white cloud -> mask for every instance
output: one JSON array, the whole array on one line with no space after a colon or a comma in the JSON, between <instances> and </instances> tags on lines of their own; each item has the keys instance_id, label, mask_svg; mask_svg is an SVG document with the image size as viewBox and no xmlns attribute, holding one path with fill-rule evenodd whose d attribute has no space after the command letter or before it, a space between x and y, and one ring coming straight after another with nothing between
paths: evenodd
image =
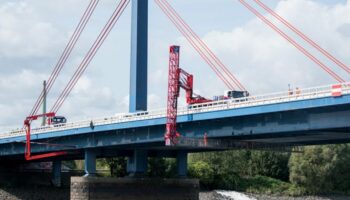
<instances>
[{"instance_id":1,"label":"white cloud","mask_svg":"<svg viewBox=\"0 0 350 200\"><path fill-rule=\"evenodd\" d=\"M322 84L327 84L335 82L314 63L309 60L295 48L259 20L255 19L248 22L243 27L236 27L231 31L227 32L219 31L212 31L204 36L204 40L224 62L231 66L231 70L246 87L255 94L287 89L288 82L295 86L316 86ZM275 11L279 13L293 24L322 45L326 49L346 63L350 63L350 59L346 55L346 50L350 44L349 38L344 38L344 30L350 20L350 2L344 5L328 6L320 4L316 1L302 0L280 1ZM207 84L205 80L198 84L202 91L209 90L214 91L217 84ZM336 72L341 72L344 77L349 78L343 71L334 68ZM321 60L328 64L329 62L322 58ZM310 52L320 55L311 49ZM343 34L339 34L339 30L343 30ZM199 77L204 74L196 73ZM186 56L192 55L188 51ZM295 34L291 36L295 39Z\"/></svg>"},{"instance_id":2,"label":"white cloud","mask_svg":"<svg viewBox=\"0 0 350 200\"><path fill-rule=\"evenodd\" d=\"M88 4L88 1L82 0L68 0L63 2L28 0L17 0L15 1L4 1L0 2L0 93L0 131L4 131L10 127L19 127L30 111L42 89L42 81L48 78L59 56L67 42L81 15ZM69 120L77 120L90 116L99 116L111 114L115 108L116 98L110 88L102 84L98 83L96 78L90 75L82 77L61 109L59 114L66 115ZM65 68L61 73L48 97L48 110L52 105L72 75L74 71L82 59L82 54L85 53L90 45L91 37L94 39L97 28L90 22L91 29L86 30L79 41L76 48L67 63ZM100 25L106 21L105 17L100 13L110 13L109 9L115 6L116 2L111 0L107 0L100 3L96 14L91 18L93 22Z\"/></svg>"},{"instance_id":3,"label":"white cloud","mask_svg":"<svg viewBox=\"0 0 350 200\"><path fill-rule=\"evenodd\" d=\"M148 94L148 107L153 109L164 108L163 101L163 99L159 94L151 93L152 94ZM128 94L127 96L124 96L121 101L116 101L116 107L118 108L118 112L115 114L122 113L127 113L129 110L129 102L130 98Z\"/></svg>"},{"instance_id":4,"label":"white cloud","mask_svg":"<svg viewBox=\"0 0 350 200\"><path fill-rule=\"evenodd\" d=\"M60 31L59 31L51 24L40 19L35 13L30 5L25 2L16 3L12 2L7 2L0 6L0 44L1 42L0 51L1 57L13 57L32 56L36 57L53 56L55 51L62 46L64 39Z\"/></svg>"},{"instance_id":5,"label":"white cloud","mask_svg":"<svg viewBox=\"0 0 350 200\"><path fill-rule=\"evenodd\" d=\"M158 94L149 94L148 97L148 106L152 108L164 108L159 106L162 105L163 100L162 102L162 99Z\"/></svg>"},{"instance_id":6,"label":"white cloud","mask_svg":"<svg viewBox=\"0 0 350 200\"><path fill-rule=\"evenodd\" d=\"M343 35L345 37L350 37L350 23L346 23L344 24L338 28L339 33Z\"/></svg>"},{"instance_id":7,"label":"white cloud","mask_svg":"<svg viewBox=\"0 0 350 200\"><path fill-rule=\"evenodd\" d=\"M0 111L0 131L20 125L40 92L42 80L48 77L53 65L57 60L75 25L88 2L81 0L69 0L62 2L30 0L0 2ZM288 83L302 87L326 84L334 82L312 62L308 60L292 46L257 19L243 21L240 25L223 30L213 30L204 35L203 39L250 91L256 94L286 90ZM112 50L108 47L108 51L114 53L103 53L113 56L118 64L110 64L111 60L100 57L101 63L91 63L96 66L93 73L86 72L62 108L61 112L68 116L69 121L99 116L112 115L116 113L128 111L129 97L127 96L128 80L125 74L127 64L120 62L119 54L126 49ZM174 30L162 25L162 30L152 30L156 37L150 39L151 50L150 54L149 93L149 108L166 107L167 88L168 44L178 43L182 46L181 55L181 65L187 71L195 76L194 90L201 95L209 98L215 95L222 94L226 88L192 48L183 37L174 36ZM317 41L326 49L345 62L349 64L348 49L350 42L350 3L325 5L317 1L303 0L285 0L278 3L276 11ZM59 79L49 98L49 106L61 91L85 52L90 43L83 39L77 51L71 58L68 69L62 72L63 76ZM105 22L104 14L111 12L102 10L113 6L116 1L100 2L99 9L101 13L97 14L93 20L100 25ZM109 46L118 46L119 40L109 40ZM183 106L185 101L183 91L179 104ZM129 32L125 31L121 35L111 34L123 38ZM94 37L89 28L87 38ZM182 1L186 6L192 5L190 1ZM203 27L209 26L201 20ZM103 65L110 66L105 68L100 67ZM105 81L115 85L108 85ZM77 18L71 19L73 15Z\"/></svg>"}]
</instances>

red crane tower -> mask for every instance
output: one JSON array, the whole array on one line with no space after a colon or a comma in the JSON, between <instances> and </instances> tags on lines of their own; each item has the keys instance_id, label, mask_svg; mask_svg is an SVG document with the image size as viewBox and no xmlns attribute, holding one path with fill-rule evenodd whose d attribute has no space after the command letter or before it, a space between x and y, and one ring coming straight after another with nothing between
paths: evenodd
<instances>
[{"instance_id":1,"label":"red crane tower","mask_svg":"<svg viewBox=\"0 0 350 200\"><path fill-rule=\"evenodd\" d=\"M169 67L168 82L168 89L167 112L167 120L166 127L165 142L167 146L176 145L177 139L180 135L177 131L176 125L178 98L180 94L180 87L186 91L186 100L187 104L205 103L213 101L200 96L193 93L193 75L188 73L180 68L179 64L180 52L180 46L171 46L170 49Z\"/></svg>"}]
</instances>

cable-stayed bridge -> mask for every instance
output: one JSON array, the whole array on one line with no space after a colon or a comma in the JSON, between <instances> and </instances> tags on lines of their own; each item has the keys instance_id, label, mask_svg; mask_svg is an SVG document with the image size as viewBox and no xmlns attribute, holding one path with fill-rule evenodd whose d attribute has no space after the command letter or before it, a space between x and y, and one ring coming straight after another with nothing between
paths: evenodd
<instances>
[{"instance_id":1,"label":"cable-stayed bridge","mask_svg":"<svg viewBox=\"0 0 350 200\"><path fill-rule=\"evenodd\" d=\"M30 127L31 122L40 117L51 119L56 115L88 66L129 4L131 0L119 0L115 9L93 44L50 110L46 112L46 98L60 73L98 4L100 0L91 0L71 38L54 68L34 106L26 119L24 128L8 132L0 133L0 162L24 163L32 161L54 161L53 169L54 177L60 179L61 160L84 159L86 176L96 175L96 158L124 156L128 158L128 172L132 175L144 175L147 169L147 157L175 157L177 161L177 172L180 177L186 177L187 169L187 154L193 152L220 151L230 149L269 149L309 145L345 143L350 142L350 125L348 121L350 114L350 84L339 74L334 71L334 67L340 67L343 71L350 73L349 67L319 45L313 40L259 0L246 1L239 0L239 2L335 80L335 84L310 88L302 88L270 94L256 95L248 95L236 98L222 98L225 100L210 100L199 96L193 97L193 75L179 69L179 54L170 54L169 67L168 105L167 109L147 110L148 46L148 0L132 0L132 12L130 86L130 112L102 118L75 122L46 124L40 127ZM213 52L185 21L167 0L154 0L158 6L228 89L249 94L248 90L222 61ZM258 11L253 5L260 7L331 61L332 66L325 63ZM188 105L184 107L176 107L180 88L185 89ZM182 85L181 79L183 74L190 80ZM173 139L170 146L166 141L169 136ZM42 104L44 112L39 115ZM171 73L172 66L175 70Z\"/></svg>"}]
</instances>

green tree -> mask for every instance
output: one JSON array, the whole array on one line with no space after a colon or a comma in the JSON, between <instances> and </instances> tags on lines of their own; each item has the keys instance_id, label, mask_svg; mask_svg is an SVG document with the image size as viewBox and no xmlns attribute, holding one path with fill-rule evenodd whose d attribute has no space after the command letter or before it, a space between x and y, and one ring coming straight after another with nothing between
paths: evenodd
<instances>
[{"instance_id":1,"label":"green tree","mask_svg":"<svg viewBox=\"0 0 350 200\"><path fill-rule=\"evenodd\" d=\"M127 175L127 162L126 158L122 157L118 157L116 158L109 158L101 159L101 161L100 161L102 165L107 165L110 171L111 176L119 177L123 177Z\"/></svg>"},{"instance_id":2,"label":"green tree","mask_svg":"<svg viewBox=\"0 0 350 200\"><path fill-rule=\"evenodd\" d=\"M176 175L176 164L175 159L165 158L149 158L148 163L148 169L147 174L151 177L157 177L166 178L175 177Z\"/></svg>"},{"instance_id":3,"label":"green tree","mask_svg":"<svg viewBox=\"0 0 350 200\"><path fill-rule=\"evenodd\" d=\"M290 153L286 153L269 151L253 151L251 154L251 169L253 173L252 175L260 175L274 178L279 179L284 181L288 181L289 177L289 169L288 164L290 156Z\"/></svg>"},{"instance_id":4,"label":"green tree","mask_svg":"<svg viewBox=\"0 0 350 200\"><path fill-rule=\"evenodd\" d=\"M350 146L345 144L333 145L317 146L305 147L303 154L292 154L289 164L290 168L290 181L295 184L305 187L311 193L327 193L337 191L349 192L350 184Z\"/></svg>"},{"instance_id":5,"label":"green tree","mask_svg":"<svg viewBox=\"0 0 350 200\"><path fill-rule=\"evenodd\" d=\"M191 163L189 166L188 173L189 177L196 178L200 179L201 185L207 188L208 188L213 185L214 181L214 175L215 177L214 170L207 162L203 161L196 161L198 162Z\"/></svg>"},{"instance_id":6,"label":"green tree","mask_svg":"<svg viewBox=\"0 0 350 200\"><path fill-rule=\"evenodd\" d=\"M67 167L72 170L78 169L77 168L77 166L75 161L74 160L70 160L68 161L64 161L63 160L62 165Z\"/></svg>"},{"instance_id":7,"label":"green tree","mask_svg":"<svg viewBox=\"0 0 350 200\"><path fill-rule=\"evenodd\" d=\"M196 173L196 177L200 179L204 183L211 183L211 188L232 189L239 189L242 185L242 179L257 176L268 176L283 180L288 180L289 175L288 168L288 162L290 155L289 153L284 153L268 151L233 150L231 151L191 154L189 159L190 163L190 170L196 170L204 169L210 171L212 169L214 175L200 177L200 173ZM213 179L212 181L208 181L209 177Z\"/></svg>"},{"instance_id":8,"label":"green tree","mask_svg":"<svg viewBox=\"0 0 350 200\"><path fill-rule=\"evenodd\" d=\"M194 169L198 168L197 171L206 170L210 173L213 172L213 174L209 176L199 177L200 173L196 173L196 178L200 179L203 184L209 184L205 186L208 188L231 189L236 189L239 184L240 179L239 175L247 173L243 166L247 166L246 164L246 160L241 158L246 156L246 152L238 151L227 151L225 152L218 152L206 153L190 154L190 170L194 170ZM209 177L213 179L210 182L208 179Z\"/></svg>"},{"instance_id":9,"label":"green tree","mask_svg":"<svg viewBox=\"0 0 350 200\"><path fill-rule=\"evenodd\" d=\"M150 177L165 177L166 175L167 164L165 159L163 158L149 158L148 161L148 170L147 172Z\"/></svg>"}]
</instances>

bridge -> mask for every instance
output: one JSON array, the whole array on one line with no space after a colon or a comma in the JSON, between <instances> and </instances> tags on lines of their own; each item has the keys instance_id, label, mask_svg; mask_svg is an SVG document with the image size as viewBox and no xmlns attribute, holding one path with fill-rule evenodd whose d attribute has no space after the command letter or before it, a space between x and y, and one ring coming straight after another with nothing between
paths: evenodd
<instances>
[{"instance_id":1,"label":"bridge","mask_svg":"<svg viewBox=\"0 0 350 200\"><path fill-rule=\"evenodd\" d=\"M342 78L288 36L283 33L243 0L239 1L268 25L279 33L309 58L317 64L337 81L333 84L311 88L303 88L296 91L285 91L277 93L258 95L192 104L177 109L177 123L178 131L181 135L175 145L166 145L164 140L165 126L167 119L167 109L147 110L147 36L148 2L144 0L132 0L132 40L130 86L130 113L124 113L95 119L57 124L44 125L40 127L32 128L30 137L31 153L35 155L53 152L65 152L59 155L45 158L38 161L53 161L55 177L60 178L60 164L61 160L84 159L86 176L92 176L96 174L96 158L124 156L128 158L128 172L132 175L144 174L147 168L147 157L173 157L177 159L179 177L186 177L187 171L187 154L193 152L201 152L248 148L254 149L324 144L349 143L350 139L348 118L350 114L350 83L345 82ZM244 86L232 75L222 63L184 21L166 0L155 0L159 6L229 89L237 88L245 91ZM0 162L30 162L25 160L26 130L21 128L15 131L0 133ZM80 77L129 2L128 0L122 0L103 31L96 44L88 54L61 95L51 110L56 113L59 109ZM40 106L45 103L45 93L50 90L64 63L60 61L59 68L55 69L48 82L48 88L41 94L30 115L37 114ZM89 5L88 11L73 38L77 38L83 29L97 4L98 0L92 0ZM327 57L345 70L349 68L315 43L315 48L319 49ZM63 60L70 56L69 48L63 55ZM313 44L311 40L299 31L302 37ZM268 10L260 1L254 0L260 5ZM280 18L274 12L270 10L273 16ZM68 47L73 48L75 40ZM289 28L294 26L286 23Z\"/></svg>"},{"instance_id":2,"label":"bridge","mask_svg":"<svg viewBox=\"0 0 350 200\"><path fill-rule=\"evenodd\" d=\"M116 115L111 117L53 125L49 125L32 129L31 141L33 142L32 153L41 153L57 151L72 151L66 157L70 159L89 159L87 152L95 149L100 157L108 156L132 156L134 149L148 151L151 156L177 156L177 153L233 149L245 147L238 144L249 144L252 148L280 146L296 146L316 144L324 144L349 142L350 136L348 132L350 126L347 118L350 113L350 83L341 84L341 94L334 94L334 85L312 88L302 89L299 94L289 94L285 92L264 95L217 101L192 105L179 108L178 116L179 131L181 135L179 145L171 147L166 146L164 142L164 129L166 121L166 109L154 110ZM24 160L25 129L0 134L0 152L1 159L17 159ZM203 144L205 134L210 139L234 141L231 146L213 146L209 144ZM55 145L40 145L41 143L48 144L44 141L54 141ZM94 173L94 169L86 168L87 172ZM186 141L192 141L196 138L195 143L186 143Z\"/></svg>"}]
</instances>

